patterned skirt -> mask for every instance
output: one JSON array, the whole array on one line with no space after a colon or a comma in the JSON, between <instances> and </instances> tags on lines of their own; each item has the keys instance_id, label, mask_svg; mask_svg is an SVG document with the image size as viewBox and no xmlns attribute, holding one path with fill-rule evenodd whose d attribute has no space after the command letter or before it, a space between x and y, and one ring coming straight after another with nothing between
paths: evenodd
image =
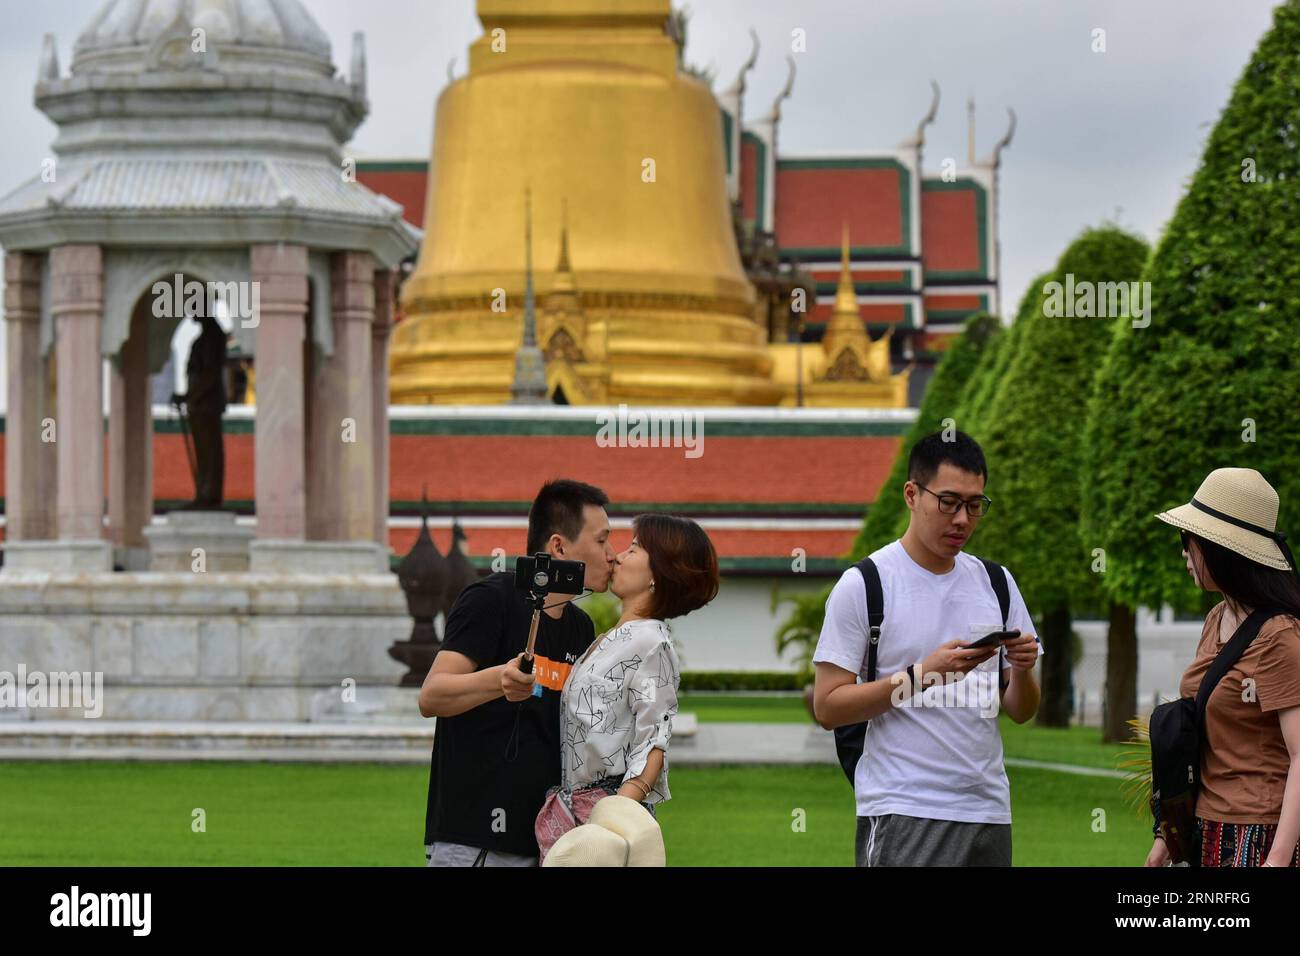
<instances>
[{"instance_id":1,"label":"patterned skirt","mask_svg":"<svg viewBox=\"0 0 1300 956\"><path fill-rule=\"evenodd\" d=\"M1277 829L1277 824L1260 824L1228 823L1198 818L1201 838L1201 866L1212 868L1261 866L1269 854ZM1300 841L1292 854L1289 866L1300 867Z\"/></svg>"}]
</instances>

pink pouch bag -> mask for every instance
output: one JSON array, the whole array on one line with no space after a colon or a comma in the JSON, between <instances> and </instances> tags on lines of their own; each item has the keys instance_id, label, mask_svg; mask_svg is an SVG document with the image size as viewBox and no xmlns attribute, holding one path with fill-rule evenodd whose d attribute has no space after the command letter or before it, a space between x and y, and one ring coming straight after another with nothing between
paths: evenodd
<instances>
[{"instance_id":1,"label":"pink pouch bag","mask_svg":"<svg viewBox=\"0 0 1300 956\"><path fill-rule=\"evenodd\" d=\"M549 789L535 823L535 836L540 850L540 862L544 862L547 854L558 839L577 825L585 824L595 804L610 794L609 790L599 787L582 788L569 793L557 787Z\"/></svg>"}]
</instances>

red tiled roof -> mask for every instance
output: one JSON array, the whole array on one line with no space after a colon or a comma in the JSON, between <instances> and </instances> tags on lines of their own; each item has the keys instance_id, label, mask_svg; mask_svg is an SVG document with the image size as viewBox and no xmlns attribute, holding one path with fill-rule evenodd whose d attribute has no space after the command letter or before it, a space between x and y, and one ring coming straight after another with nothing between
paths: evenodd
<instances>
[{"instance_id":1,"label":"red tiled roof","mask_svg":"<svg viewBox=\"0 0 1300 956\"><path fill-rule=\"evenodd\" d=\"M879 323L901 324L906 322L907 318L905 305L901 303L864 303L860 302L858 306L859 313L865 322L874 324ZM809 321L813 323L829 323L832 317L834 306L833 302L822 302L818 301L809 312Z\"/></svg>"},{"instance_id":2,"label":"red tiled roof","mask_svg":"<svg viewBox=\"0 0 1300 956\"><path fill-rule=\"evenodd\" d=\"M925 295L924 300L925 308L929 311L955 311L960 310L974 312L984 307L982 296L971 294L945 295L939 294L937 295Z\"/></svg>"},{"instance_id":3,"label":"red tiled roof","mask_svg":"<svg viewBox=\"0 0 1300 956\"><path fill-rule=\"evenodd\" d=\"M851 247L899 248L908 244L908 237L904 229L904 203L900 182L901 170L894 166L845 168L790 165L790 161L778 161L775 203L775 234L780 248L840 248L843 222L848 221Z\"/></svg>"},{"instance_id":4,"label":"red tiled roof","mask_svg":"<svg viewBox=\"0 0 1300 956\"><path fill-rule=\"evenodd\" d=\"M394 500L417 500L427 480L431 499L473 502L529 501L546 478L565 476L596 483L616 501L678 503L784 503L804 505L863 505L873 500L892 465L899 443L899 437L709 437L707 433L702 457L687 459L682 448L602 448L589 436L392 436L390 493Z\"/></svg>"},{"instance_id":5,"label":"red tiled roof","mask_svg":"<svg viewBox=\"0 0 1300 956\"><path fill-rule=\"evenodd\" d=\"M906 270L896 269L867 269L856 266L850 263L851 280L856 284L877 283L904 284L909 280L909 274ZM805 265L804 269L818 284L837 285L840 277L840 267L821 269L809 269Z\"/></svg>"},{"instance_id":6,"label":"red tiled roof","mask_svg":"<svg viewBox=\"0 0 1300 956\"><path fill-rule=\"evenodd\" d=\"M423 230L428 178L427 162L421 169L419 163L370 163L360 162L357 168L357 181L374 192L384 195L403 206L405 221Z\"/></svg>"},{"instance_id":7,"label":"red tiled roof","mask_svg":"<svg viewBox=\"0 0 1300 956\"><path fill-rule=\"evenodd\" d=\"M983 228L977 214L979 193L972 183L970 188L925 189L922 193L922 258L926 272L979 273L986 274L987 269L981 265L980 238Z\"/></svg>"}]
</instances>

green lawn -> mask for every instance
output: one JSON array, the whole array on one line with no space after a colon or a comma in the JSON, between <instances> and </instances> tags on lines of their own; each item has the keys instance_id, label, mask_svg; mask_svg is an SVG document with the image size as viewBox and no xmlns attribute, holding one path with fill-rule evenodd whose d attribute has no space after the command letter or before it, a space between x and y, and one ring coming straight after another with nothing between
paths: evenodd
<instances>
[{"instance_id":1,"label":"green lawn","mask_svg":"<svg viewBox=\"0 0 1300 956\"><path fill-rule=\"evenodd\" d=\"M420 865L427 768L373 764L172 763L78 761L0 763L0 865ZM853 795L837 766L677 767L672 771L673 799L660 810L670 862L675 865L851 865L854 829ZM1011 766L1014 859L1018 865L1139 865L1150 846L1149 823L1121 800L1118 780ZM1122 745L1102 745L1096 728L1046 729L1001 719L1007 756L1112 769ZM680 706L706 722L809 722L802 698L689 693ZM191 831L194 809L205 811L206 832Z\"/></svg>"},{"instance_id":2,"label":"green lawn","mask_svg":"<svg viewBox=\"0 0 1300 956\"><path fill-rule=\"evenodd\" d=\"M811 719L804 705L802 696L767 696L740 694L727 695L723 694L694 693L681 695L679 699L679 711L694 713L701 722L724 722L809 723Z\"/></svg>"},{"instance_id":3,"label":"green lawn","mask_svg":"<svg viewBox=\"0 0 1300 956\"><path fill-rule=\"evenodd\" d=\"M11 762L0 766L0 865L419 865L427 773L424 767L353 764L182 763L111 763L97 762ZM714 768L677 767L672 772L673 800L659 813L672 865L851 865L854 819L851 791L837 767L730 767ZM1018 865L1135 865L1149 849L1149 826L1121 802L1115 781L1034 769L1011 768L1015 857ZM191 832L192 810L206 811L206 833ZM1106 810L1106 832L1093 832L1094 809ZM803 832L795 832L796 819L804 820Z\"/></svg>"},{"instance_id":4,"label":"green lawn","mask_svg":"<svg viewBox=\"0 0 1300 956\"><path fill-rule=\"evenodd\" d=\"M1000 720L1005 752L1009 757L1114 769L1119 753L1126 748L1121 744L1108 745L1100 743L1100 729L1091 727L1043 728L1031 723L1020 726L1003 715ZM810 719L801 696L774 696L707 694L683 694L680 700L679 710L696 714L700 722L729 722L809 723Z\"/></svg>"}]
</instances>

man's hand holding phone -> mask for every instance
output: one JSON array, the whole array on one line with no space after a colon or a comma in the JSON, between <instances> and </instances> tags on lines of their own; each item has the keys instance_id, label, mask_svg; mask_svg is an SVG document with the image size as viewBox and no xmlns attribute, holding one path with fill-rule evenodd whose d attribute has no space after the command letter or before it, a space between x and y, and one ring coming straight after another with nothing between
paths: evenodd
<instances>
[{"instance_id":1,"label":"man's hand holding phone","mask_svg":"<svg viewBox=\"0 0 1300 956\"><path fill-rule=\"evenodd\" d=\"M1038 649L1036 636L1032 634L1019 634L1012 640L1007 641L1003 645L1007 661L1013 669L1023 671L1033 670L1038 658Z\"/></svg>"},{"instance_id":2,"label":"man's hand holding phone","mask_svg":"<svg viewBox=\"0 0 1300 956\"><path fill-rule=\"evenodd\" d=\"M997 644L979 648L972 648L960 639L955 639L940 646L922 662L922 674L927 687L932 679L929 675L938 674L943 675L944 681L948 681L948 675L966 674L989 659L997 653Z\"/></svg>"}]
</instances>

